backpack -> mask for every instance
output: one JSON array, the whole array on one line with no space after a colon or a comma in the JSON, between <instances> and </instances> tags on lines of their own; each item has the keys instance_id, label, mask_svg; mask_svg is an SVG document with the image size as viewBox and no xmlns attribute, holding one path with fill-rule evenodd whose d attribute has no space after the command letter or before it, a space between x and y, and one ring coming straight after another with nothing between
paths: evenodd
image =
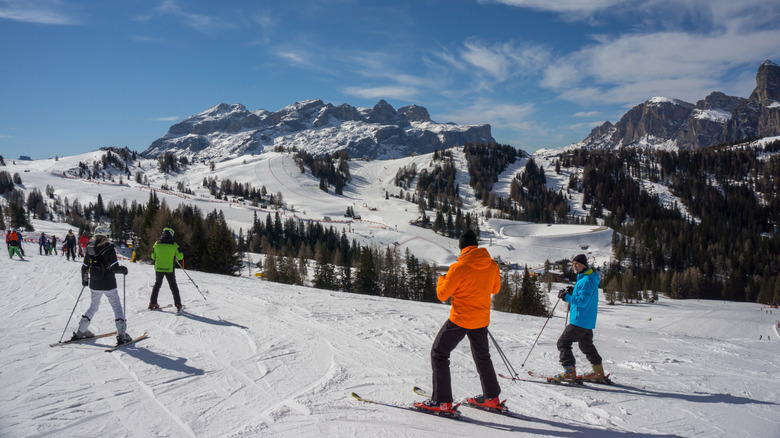
<instances>
[{"instance_id":1,"label":"backpack","mask_svg":"<svg viewBox=\"0 0 780 438\"><path fill-rule=\"evenodd\" d=\"M88 265L90 274L91 275L97 274L99 272L99 277L104 277L106 273L108 266L105 264L103 255L109 250L113 249L113 245L109 243L97 247L92 243L87 246L84 263Z\"/></svg>"}]
</instances>

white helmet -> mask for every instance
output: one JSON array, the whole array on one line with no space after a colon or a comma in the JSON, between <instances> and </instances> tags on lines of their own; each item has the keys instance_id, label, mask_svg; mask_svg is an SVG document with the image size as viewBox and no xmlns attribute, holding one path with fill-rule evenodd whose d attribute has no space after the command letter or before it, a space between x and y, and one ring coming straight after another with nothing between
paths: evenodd
<instances>
[{"instance_id":1,"label":"white helmet","mask_svg":"<svg viewBox=\"0 0 780 438\"><path fill-rule=\"evenodd\" d=\"M96 239L100 237L107 239L109 238L110 234L110 228L102 226L101 227L97 227L94 232L94 236Z\"/></svg>"}]
</instances>

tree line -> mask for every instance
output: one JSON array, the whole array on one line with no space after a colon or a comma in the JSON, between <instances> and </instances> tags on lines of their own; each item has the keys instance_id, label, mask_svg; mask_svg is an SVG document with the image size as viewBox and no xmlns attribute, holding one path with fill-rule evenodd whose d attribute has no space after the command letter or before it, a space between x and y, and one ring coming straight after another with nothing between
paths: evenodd
<instances>
[{"instance_id":1,"label":"tree line","mask_svg":"<svg viewBox=\"0 0 780 438\"><path fill-rule=\"evenodd\" d=\"M581 186L585 205L590 204L590 216L603 217L604 223L617 231L613 246L618 263L608 269L603 284L622 287L630 297L648 290L662 291L675 298L702 298L769 303L780 302L780 236L776 230L780 213L780 158L777 153L778 141L765 146L735 147L720 146L693 151L619 149L614 151L578 150L566 154L561 160L562 166L578 164L583 166ZM671 205L664 205L658 194L651 194L643 185L646 180L666 186L679 201Z\"/></svg>"}]
</instances>

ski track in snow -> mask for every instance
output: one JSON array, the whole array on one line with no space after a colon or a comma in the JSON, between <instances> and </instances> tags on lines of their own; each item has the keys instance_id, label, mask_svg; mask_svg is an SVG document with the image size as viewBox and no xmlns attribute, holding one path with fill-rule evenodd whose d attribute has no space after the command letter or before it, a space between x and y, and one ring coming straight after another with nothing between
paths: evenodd
<instances>
[{"instance_id":1,"label":"ski track in snow","mask_svg":"<svg viewBox=\"0 0 780 438\"><path fill-rule=\"evenodd\" d=\"M353 391L373 400L408 405L421 398L410 391L414 385L430 388L430 347L436 333L449 314L449 306L387 299L269 283L253 278L232 278L194 272L194 279L210 294L205 302L189 283L179 282L186 313L147 311L151 266L130 263L126 286L129 333L150 332L151 338L109 354L102 351L114 338L52 348L47 345L57 340L79 293L79 264L56 258L39 257L27 265L0 259L0 267L14 269L14 275L0 276L0 285L10 299L0 300L0 311L9 317L0 320L0 428L2 436L170 436L174 437L339 436L563 436L610 437L614 436L775 437L779 431L780 383L774 378L780 371L780 349L776 341L758 340L757 332L769 333L776 321L756 304L663 300L659 303L601 307L595 341L617 386L589 385L583 388L500 380L509 408L533 421L524 421L462 407L462 414L484 424L471 424L357 402L348 395ZM491 330L515 369L552 373L558 371L555 343L564 323L565 309L559 305L523 369L519 368L545 319L493 312ZM457 398L481 393L467 340L452 353L453 392ZM113 328L113 314L105 299L91 327L99 333ZM85 291L69 324L68 335L89 303ZM502 362L491 345L496 370L506 372ZM159 299L164 306L172 299L165 285ZM575 348L580 371L587 369L584 358Z\"/></svg>"}]
</instances>

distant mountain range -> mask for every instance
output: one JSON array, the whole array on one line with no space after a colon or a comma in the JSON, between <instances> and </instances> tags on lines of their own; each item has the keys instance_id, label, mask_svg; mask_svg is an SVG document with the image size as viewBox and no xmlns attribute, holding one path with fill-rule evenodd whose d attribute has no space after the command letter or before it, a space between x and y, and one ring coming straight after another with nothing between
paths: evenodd
<instances>
[{"instance_id":1,"label":"distant mountain range","mask_svg":"<svg viewBox=\"0 0 780 438\"><path fill-rule=\"evenodd\" d=\"M415 105L406 106L396 110L382 99L372 108L358 108L345 104L335 106L317 99L298 102L275 112L264 110L250 111L240 104L219 104L172 126L166 135L152 143L143 155L149 157L158 156L166 152L216 161L263 151L267 147L295 148L317 155L345 150L353 158L366 157L377 159L399 158L417 153L427 153L468 142L494 142L489 124L476 126L438 123L431 120L426 108Z\"/></svg>"},{"instance_id":2,"label":"distant mountain range","mask_svg":"<svg viewBox=\"0 0 780 438\"><path fill-rule=\"evenodd\" d=\"M579 147L611 149L626 146L646 146L688 150L747 139L780 135L780 66L767 59L759 68L756 78L756 87L749 98L729 96L717 91L694 104L675 99L656 97L632 108L615 125L608 121L591 131L590 135L581 142L573 145Z\"/></svg>"}]
</instances>

